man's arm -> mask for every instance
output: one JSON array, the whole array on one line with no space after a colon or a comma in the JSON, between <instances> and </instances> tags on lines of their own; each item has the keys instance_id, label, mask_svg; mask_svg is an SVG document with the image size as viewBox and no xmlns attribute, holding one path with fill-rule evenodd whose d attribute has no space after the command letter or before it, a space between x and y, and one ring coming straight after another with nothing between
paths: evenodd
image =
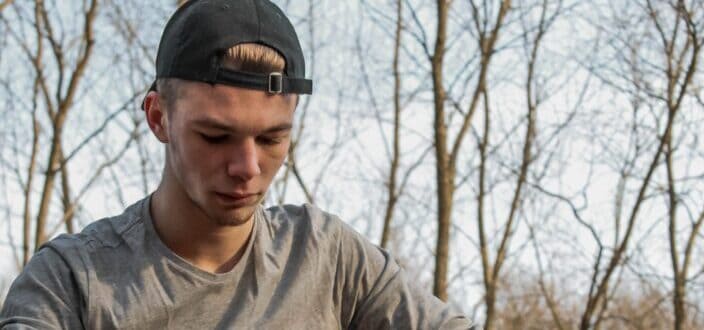
<instances>
[{"instance_id":1,"label":"man's arm","mask_svg":"<svg viewBox=\"0 0 704 330\"><path fill-rule=\"evenodd\" d=\"M50 246L45 246L34 255L21 273L14 281L7 295L0 314L0 329L79 329L83 328L80 316L80 294L76 280L64 257Z\"/></svg>"},{"instance_id":2,"label":"man's arm","mask_svg":"<svg viewBox=\"0 0 704 330\"><path fill-rule=\"evenodd\" d=\"M343 319L351 329L472 329L471 321L428 292L419 287L407 277L405 272L386 251L376 246L344 224L340 237L338 277L342 281L347 301L343 303L343 312L348 314Z\"/></svg>"}]
</instances>

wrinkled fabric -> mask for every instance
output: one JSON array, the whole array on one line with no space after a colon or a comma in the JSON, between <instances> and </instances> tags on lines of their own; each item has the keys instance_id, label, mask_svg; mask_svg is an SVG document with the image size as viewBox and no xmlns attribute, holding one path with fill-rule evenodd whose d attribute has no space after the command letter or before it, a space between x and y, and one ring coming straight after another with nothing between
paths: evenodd
<instances>
[{"instance_id":1,"label":"wrinkled fabric","mask_svg":"<svg viewBox=\"0 0 704 330\"><path fill-rule=\"evenodd\" d=\"M337 218L310 205L273 207L265 210L260 206L255 215L252 236L240 261L228 273L216 274L201 270L168 249L159 238L153 226L148 197L127 208L122 215L97 221L75 235L61 235L42 246L11 286L0 314L0 329L157 329L278 329L470 329L470 321L424 290L417 288L388 253L372 244Z\"/></svg>"}]
</instances>

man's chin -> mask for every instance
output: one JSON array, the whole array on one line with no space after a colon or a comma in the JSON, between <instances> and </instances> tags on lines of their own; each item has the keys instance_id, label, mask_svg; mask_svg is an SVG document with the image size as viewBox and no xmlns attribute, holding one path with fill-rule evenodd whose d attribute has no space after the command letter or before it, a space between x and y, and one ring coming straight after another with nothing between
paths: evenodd
<instances>
[{"instance_id":1,"label":"man's chin","mask_svg":"<svg viewBox=\"0 0 704 330\"><path fill-rule=\"evenodd\" d=\"M207 213L214 223L220 226L239 226L245 224L251 219L262 201L262 196L260 195L253 196L240 201L232 201L217 194L213 194L214 198L209 201L211 204L209 208L203 210Z\"/></svg>"},{"instance_id":2,"label":"man's chin","mask_svg":"<svg viewBox=\"0 0 704 330\"><path fill-rule=\"evenodd\" d=\"M211 217L215 222L217 224L221 226L239 226L245 224L252 219L255 212L258 204L256 205L243 207L235 209L225 211L212 217Z\"/></svg>"}]
</instances>

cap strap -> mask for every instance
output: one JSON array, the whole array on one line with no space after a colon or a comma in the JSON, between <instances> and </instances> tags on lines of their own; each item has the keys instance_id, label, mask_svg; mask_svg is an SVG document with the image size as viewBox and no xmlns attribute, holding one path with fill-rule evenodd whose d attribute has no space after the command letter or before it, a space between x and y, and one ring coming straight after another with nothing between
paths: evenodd
<instances>
[{"instance_id":1,"label":"cap strap","mask_svg":"<svg viewBox=\"0 0 704 330\"><path fill-rule=\"evenodd\" d=\"M284 92L288 89L289 93L308 94L312 94L312 80L308 79L294 78L290 78L284 77L283 82Z\"/></svg>"},{"instance_id":2,"label":"cap strap","mask_svg":"<svg viewBox=\"0 0 704 330\"><path fill-rule=\"evenodd\" d=\"M262 90L274 94L283 93L312 94L312 81L308 79L292 78L286 76L279 73L273 73L268 75L245 72L230 70L222 68L217 73L214 83L218 83L236 86L246 88Z\"/></svg>"}]
</instances>

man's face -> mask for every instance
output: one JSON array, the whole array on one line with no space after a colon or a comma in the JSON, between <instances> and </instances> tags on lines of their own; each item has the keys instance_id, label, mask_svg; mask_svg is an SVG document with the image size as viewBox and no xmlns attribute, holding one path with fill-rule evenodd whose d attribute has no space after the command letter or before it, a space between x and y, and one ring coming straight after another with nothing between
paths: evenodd
<instances>
[{"instance_id":1,"label":"man's face","mask_svg":"<svg viewBox=\"0 0 704 330\"><path fill-rule=\"evenodd\" d=\"M265 92L216 84L182 81L178 89L179 95L167 117L165 131L168 137L167 148L167 163L170 179L175 181L171 186L180 188L190 201L208 217L220 225L239 225L248 221L263 198L274 176L284 161L290 145L290 136L296 99L295 95L270 95Z\"/></svg>"}]
</instances>

